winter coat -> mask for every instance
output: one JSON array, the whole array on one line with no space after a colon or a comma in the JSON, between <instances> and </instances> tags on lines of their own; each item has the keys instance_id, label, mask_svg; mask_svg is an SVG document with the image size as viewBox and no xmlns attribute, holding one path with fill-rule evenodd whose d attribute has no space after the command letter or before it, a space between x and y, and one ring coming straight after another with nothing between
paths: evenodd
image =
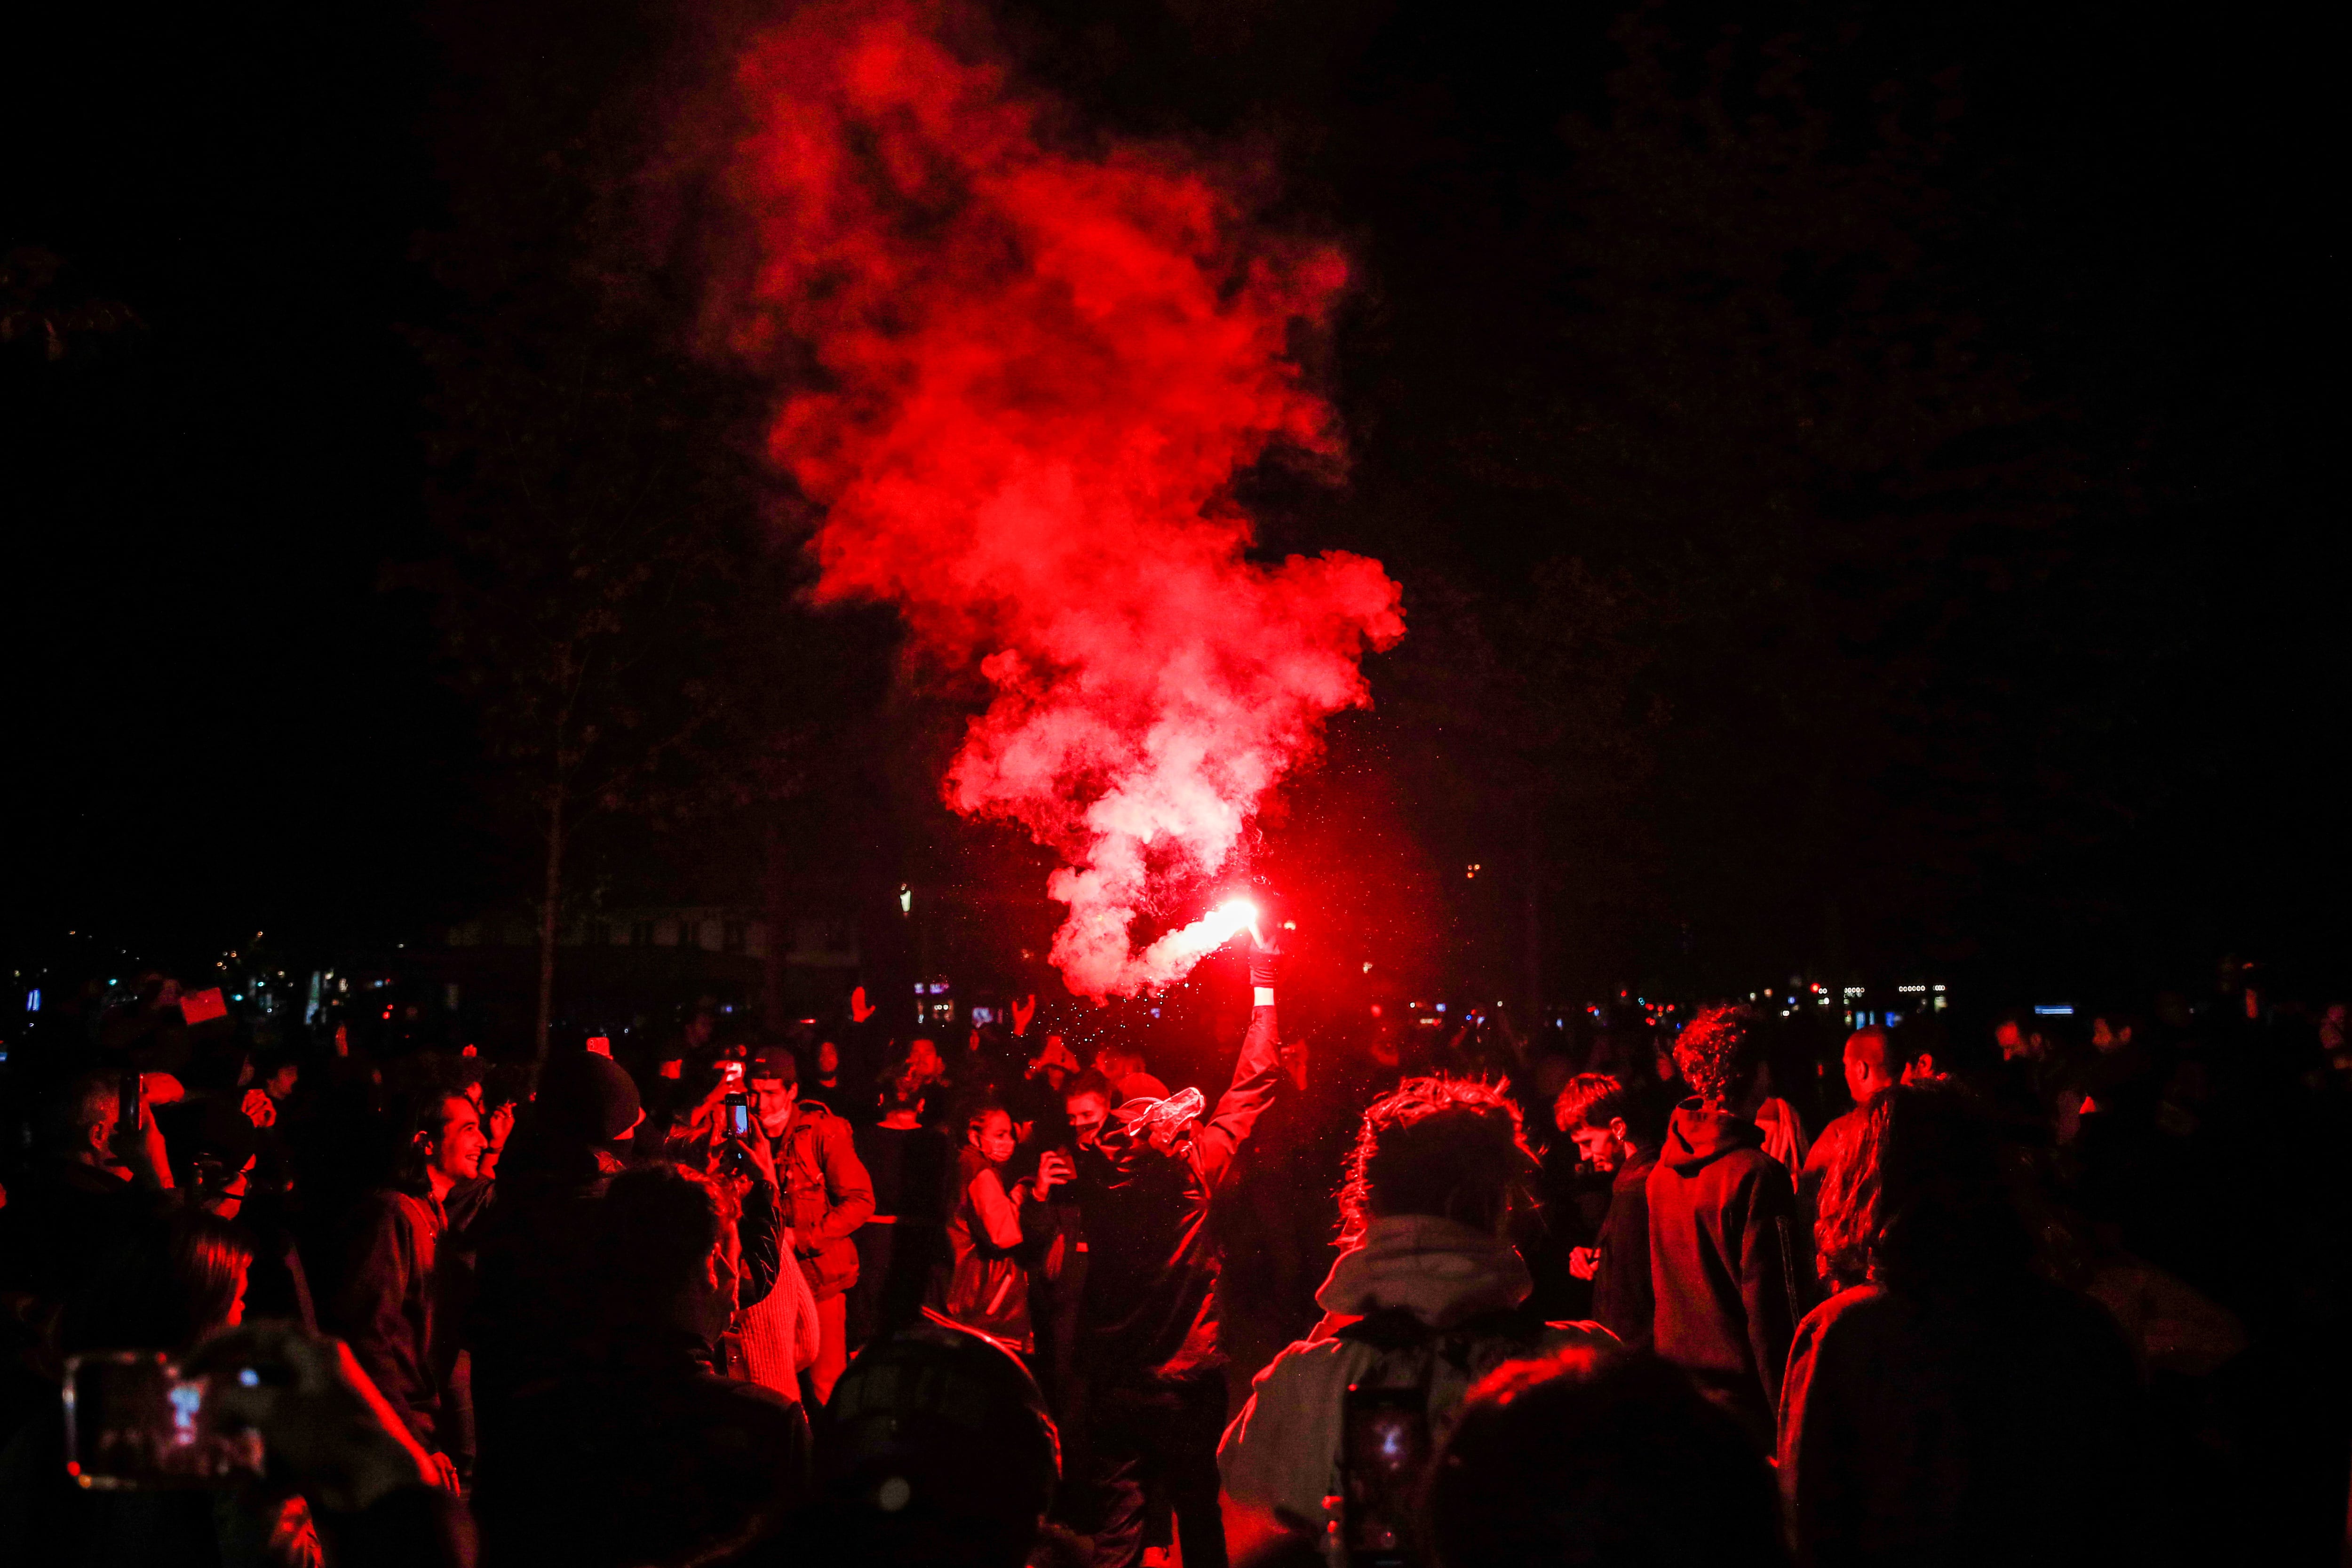
<instances>
[{"instance_id":1,"label":"winter coat","mask_svg":"<svg viewBox=\"0 0 2352 1568\"><path fill-rule=\"evenodd\" d=\"M506 1420L509 1441L489 1451L475 1502L484 1563L565 1564L567 1568L625 1568L650 1563L706 1563L731 1556L748 1542L772 1536L807 1497L808 1427L798 1404L765 1387L711 1374L712 1346L691 1331L639 1323L615 1331L595 1353L520 1393Z\"/></svg>"},{"instance_id":2,"label":"winter coat","mask_svg":"<svg viewBox=\"0 0 2352 1568\"><path fill-rule=\"evenodd\" d=\"M1911 1565L2124 1563L2147 1560L2140 1388L2130 1349L2107 1311L2090 1300L2023 1272L1937 1300L1864 1285L1832 1297L1804 1319L1790 1356L1780 1405L1779 1475L1801 1561L1809 1568Z\"/></svg>"},{"instance_id":3,"label":"winter coat","mask_svg":"<svg viewBox=\"0 0 2352 1568\"><path fill-rule=\"evenodd\" d=\"M1790 1344L1809 1297L1810 1272L1795 1232L1795 1197L1788 1170L1763 1152L1763 1131L1745 1117L1690 1100L1675 1108L1660 1157L1647 1179L1655 1352L1688 1371L1704 1394L1739 1417L1761 1444L1769 1444Z\"/></svg>"},{"instance_id":4,"label":"winter coat","mask_svg":"<svg viewBox=\"0 0 2352 1568\"><path fill-rule=\"evenodd\" d=\"M1080 1356L1098 1389L1186 1378L1222 1366L1214 1290L1219 1258L1207 1224L1211 1202L1233 1167L1235 1154L1275 1098L1282 1076L1275 1007L1255 1007L1228 1088L1192 1136L1166 1152L1154 1148L1123 1110L1106 1122L1093 1147L1080 1150L1072 1188L1091 1250L1079 1329Z\"/></svg>"},{"instance_id":5,"label":"winter coat","mask_svg":"<svg viewBox=\"0 0 2352 1568\"><path fill-rule=\"evenodd\" d=\"M1646 1350L1652 1346L1654 1311L1646 1186L1656 1156L1646 1153L1628 1159L1612 1180L1609 1210L1600 1237L1598 1267L1593 1279L1592 1315L1629 1348Z\"/></svg>"},{"instance_id":6,"label":"winter coat","mask_svg":"<svg viewBox=\"0 0 2352 1568\"><path fill-rule=\"evenodd\" d=\"M796 1237L796 1254L815 1300L841 1295L858 1279L858 1257L851 1237L876 1211L871 1179L855 1150L851 1123L812 1100L795 1104L791 1122L772 1145L785 1204L784 1221Z\"/></svg>"},{"instance_id":7,"label":"winter coat","mask_svg":"<svg viewBox=\"0 0 2352 1568\"><path fill-rule=\"evenodd\" d=\"M1410 1386L1426 1380L1433 1443L1442 1443L1470 1386L1500 1362L1580 1344L1606 1344L1611 1337L1597 1323L1549 1324L1508 1316L1528 1297L1532 1283L1523 1260L1507 1240L1436 1215L1402 1215L1372 1220L1357 1245L1339 1258L1316 1299L1328 1314L1310 1339L1291 1344L1257 1376L1250 1400L1224 1434L1217 1454L1224 1490L1238 1502L1287 1515L1292 1522L1320 1529L1324 1498L1339 1494L1343 1405L1350 1384ZM1359 1321L1401 1311L1431 1333L1423 1343L1391 1349L1348 1333Z\"/></svg>"}]
</instances>

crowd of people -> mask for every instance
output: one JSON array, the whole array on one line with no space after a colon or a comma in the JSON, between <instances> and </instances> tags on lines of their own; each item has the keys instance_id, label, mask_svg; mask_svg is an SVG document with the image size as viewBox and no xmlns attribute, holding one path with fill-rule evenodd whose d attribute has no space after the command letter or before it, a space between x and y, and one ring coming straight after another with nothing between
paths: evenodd
<instances>
[{"instance_id":1,"label":"crowd of people","mask_svg":"<svg viewBox=\"0 0 2352 1568\"><path fill-rule=\"evenodd\" d=\"M1237 1047L1204 1091L1125 1034L1075 1045L1024 1001L992 1028L896 1037L858 995L839 1026L772 1035L703 1010L651 1050L560 1049L540 1064L331 1043L257 1052L234 1019L191 1023L161 976L8 1083L30 1142L0 1197L7 1380L0 1398L0 1561L66 1564L574 1563L1339 1564L2158 1563L2248 1537L2247 1496L2288 1500L2265 1523L2320 1542L2344 1517L2344 1422L2277 1427L2302 1386L2332 1388L2346 1294L2333 1196L2275 1190L2340 1147L2348 1072L2340 1008L2304 1020L2251 1006L2087 1016L2079 1040L2031 1013L1996 1019L1980 1049L1934 1017L1853 1031L1832 1058L1748 1004L1531 1039L1485 1016L1448 1030L1279 1026L1279 952L1254 934ZM127 1353L163 1357L182 1426L260 1433L262 1473L209 1486L127 1462L96 1377ZM2284 1158L2263 1138L2316 1141Z\"/></svg>"}]
</instances>

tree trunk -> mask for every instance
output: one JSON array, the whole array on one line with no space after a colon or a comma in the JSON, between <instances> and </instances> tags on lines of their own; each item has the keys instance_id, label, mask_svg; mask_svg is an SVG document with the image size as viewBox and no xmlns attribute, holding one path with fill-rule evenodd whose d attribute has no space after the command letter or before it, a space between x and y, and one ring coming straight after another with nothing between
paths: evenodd
<instances>
[{"instance_id":1,"label":"tree trunk","mask_svg":"<svg viewBox=\"0 0 2352 1568\"><path fill-rule=\"evenodd\" d=\"M549 808L543 898L540 929L539 981L534 1058L543 1065L549 1054L564 840L563 795L560 788L553 791Z\"/></svg>"},{"instance_id":2,"label":"tree trunk","mask_svg":"<svg viewBox=\"0 0 2352 1568\"><path fill-rule=\"evenodd\" d=\"M767 935L762 956L762 1022L771 1031L781 1031L784 1026L786 970L791 944L791 912L786 892L786 869L781 833L772 816L765 826L762 889Z\"/></svg>"}]
</instances>

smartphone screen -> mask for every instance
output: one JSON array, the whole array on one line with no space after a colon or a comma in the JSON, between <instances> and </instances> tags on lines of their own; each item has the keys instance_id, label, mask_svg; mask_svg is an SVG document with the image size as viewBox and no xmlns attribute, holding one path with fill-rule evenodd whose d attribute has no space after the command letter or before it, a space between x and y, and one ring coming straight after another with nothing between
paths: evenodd
<instances>
[{"instance_id":1,"label":"smartphone screen","mask_svg":"<svg viewBox=\"0 0 2352 1568\"><path fill-rule=\"evenodd\" d=\"M1433 1450L1424 1390L1418 1388L1350 1388L1344 1398L1342 1444L1343 1499L1342 1528L1352 1568L1409 1568L1419 1561L1412 1514L1418 1488Z\"/></svg>"},{"instance_id":2,"label":"smartphone screen","mask_svg":"<svg viewBox=\"0 0 2352 1568\"><path fill-rule=\"evenodd\" d=\"M227 1487L259 1477L265 1465L260 1435L248 1427L231 1426L214 1415L208 1380L183 1378L161 1352L113 1352L79 1355L68 1361L63 1392L68 1475L85 1489L151 1489Z\"/></svg>"},{"instance_id":3,"label":"smartphone screen","mask_svg":"<svg viewBox=\"0 0 2352 1568\"><path fill-rule=\"evenodd\" d=\"M730 1135L739 1138L748 1137L751 1130L750 1108L746 1100L739 1097L730 1097L728 1102L729 1130Z\"/></svg>"}]
</instances>

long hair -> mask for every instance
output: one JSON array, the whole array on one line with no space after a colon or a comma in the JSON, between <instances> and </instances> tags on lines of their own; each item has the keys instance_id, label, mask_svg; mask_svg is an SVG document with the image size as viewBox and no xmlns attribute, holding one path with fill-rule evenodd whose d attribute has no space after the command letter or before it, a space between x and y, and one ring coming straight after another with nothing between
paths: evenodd
<instances>
[{"instance_id":1,"label":"long hair","mask_svg":"<svg viewBox=\"0 0 2352 1568\"><path fill-rule=\"evenodd\" d=\"M200 1211L187 1209L161 1223L139 1226L121 1236L89 1285L68 1299L58 1334L65 1352L101 1349L164 1349L177 1353L224 1326L244 1289L253 1256L252 1245L238 1226Z\"/></svg>"},{"instance_id":2,"label":"long hair","mask_svg":"<svg viewBox=\"0 0 2352 1568\"><path fill-rule=\"evenodd\" d=\"M1410 1079L1366 1110L1340 1192L1341 1245L1360 1237L1373 1218L1422 1214L1450 1218L1477 1229L1494 1230L1509 1210L1514 1191L1538 1163L1524 1138L1519 1110L1502 1087L1479 1080L1436 1076Z\"/></svg>"},{"instance_id":3,"label":"long hair","mask_svg":"<svg viewBox=\"0 0 2352 1568\"><path fill-rule=\"evenodd\" d=\"M1904 1290L1936 1289L2007 1274L2029 1262L2032 1242L2004 1183L1994 1125L1968 1091L1948 1082L1892 1087L1874 1098L1864 1112L1860 1132L1832 1165L1822 1191L1814 1238L1824 1275L1849 1286L1869 1280Z\"/></svg>"}]
</instances>

